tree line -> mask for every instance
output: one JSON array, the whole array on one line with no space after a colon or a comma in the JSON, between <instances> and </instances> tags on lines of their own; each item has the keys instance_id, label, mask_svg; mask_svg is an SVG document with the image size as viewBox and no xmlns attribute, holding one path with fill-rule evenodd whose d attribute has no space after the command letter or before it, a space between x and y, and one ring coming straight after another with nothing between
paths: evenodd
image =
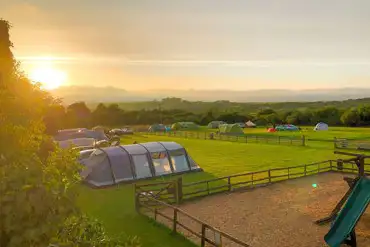
<instances>
[{"instance_id":1,"label":"tree line","mask_svg":"<svg viewBox=\"0 0 370 247\"><path fill-rule=\"evenodd\" d=\"M325 106L315 109L276 111L270 108L264 108L260 109L256 112L252 112L247 114L239 111L230 112L226 111L222 112L209 110L202 113L196 113L180 109L156 109L128 110L122 109L119 104L98 104L95 109L90 109L85 102L77 102L65 107L60 104L55 105L49 109L45 117L45 122L48 130L54 132L59 129L81 127L92 127L97 125L101 125L111 127L117 127L125 125L148 125L156 123L171 124L175 122L184 121L194 122L201 125L207 125L210 121L217 120L224 121L228 123L244 122L250 120L261 126L266 126L280 124L309 125L314 125L320 122L324 122L332 126L366 126L370 125L370 105L363 105L346 109L338 108L331 106Z\"/></svg>"}]
</instances>

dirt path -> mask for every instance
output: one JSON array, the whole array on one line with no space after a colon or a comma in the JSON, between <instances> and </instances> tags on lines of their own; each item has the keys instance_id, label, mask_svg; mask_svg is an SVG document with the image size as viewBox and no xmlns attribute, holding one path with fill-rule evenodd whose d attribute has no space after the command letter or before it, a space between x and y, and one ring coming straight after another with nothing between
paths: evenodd
<instances>
[{"instance_id":1,"label":"dirt path","mask_svg":"<svg viewBox=\"0 0 370 247\"><path fill-rule=\"evenodd\" d=\"M181 209L217 228L228 233L237 238L244 241L254 247L278 247L289 246L312 247L326 246L323 239L330 226L316 226L312 221L328 215L342 196L348 190L348 186L342 179L344 175L331 173L288 181L273 185L244 192L238 192L227 194L222 194L208 197L181 205ZM357 227L359 246L370 246L370 214L368 210L363 216ZM190 227L200 233L200 226L187 218L179 216L179 221ZM222 246L237 246L224 241ZM181 229L186 236L192 236L185 231ZM194 237L194 242L199 243L199 239ZM312 184L318 185L315 189ZM166 215L172 213L168 211Z\"/></svg>"}]
</instances>

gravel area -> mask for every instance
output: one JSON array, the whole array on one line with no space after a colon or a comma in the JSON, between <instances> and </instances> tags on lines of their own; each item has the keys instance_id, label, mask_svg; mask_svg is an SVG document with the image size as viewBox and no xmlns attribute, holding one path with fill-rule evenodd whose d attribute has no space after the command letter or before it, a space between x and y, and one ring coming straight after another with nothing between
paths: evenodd
<instances>
[{"instance_id":1,"label":"gravel area","mask_svg":"<svg viewBox=\"0 0 370 247\"><path fill-rule=\"evenodd\" d=\"M326 246L323 239L330 226L317 226L313 222L318 219L328 215L349 187L343 179L343 174L327 173L288 181L247 191L216 195L183 204L179 207L186 212L223 231L247 243L253 247L273 247L294 246L307 247ZM370 214L368 209L361 219L356 229L358 237L359 246L370 246ZM200 233L200 225L186 217L179 215L179 222ZM187 236L199 244L199 239L180 227L177 228ZM223 239L223 247L237 246ZM171 216L172 210L164 209L163 213ZM160 221L172 227L167 220ZM315 189L312 184L318 184ZM215 237L208 235L211 239Z\"/></svg>"}]
</instances>

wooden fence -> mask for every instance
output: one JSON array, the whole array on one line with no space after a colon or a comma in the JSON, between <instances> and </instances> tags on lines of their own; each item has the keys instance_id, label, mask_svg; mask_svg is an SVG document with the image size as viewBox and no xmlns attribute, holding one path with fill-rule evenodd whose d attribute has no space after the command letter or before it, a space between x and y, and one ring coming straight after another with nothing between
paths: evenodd
<instances>
[{"instance_id":1,"label":"wooden fence","mask_svg":"<svg viewBox=\"0 0 370 247\"><path fill-rule=\"evenodd\" d=\"M370 141L368 140L358 140L348 139L338 138L334 138L334 148L337 149L359 150L370 150Z\"/></svg>"},{"instance_id":2,"label":"wooden fence","mask_svg":"<svg viewBox=\"0 0 370 247\"><path fill-rule=\"evenodd\" d=\"M173 137L178 137L192 139L217 140L236 142L245 143L260 143L288 145L292 145L305 146L306 144L306 139L304 135L301 137L274 136L250 135L222 135L209 132L191 131L172 131L168 132L145 132L145 134L150 135L164 136Z\"/></svg>"},{"instance_id":3,"label":"wooden fence","mask_svg":"<svg viewBox=\"0 0 370 247\"><path fill-rule=\"evenodd\" d=\"M137 207L138 213L143 214L153 219L158 222L167 226L171 229L173 233L179 233L189 238L195 242L199 241L201 247L208 246L221 247L223 242L230 242L238 246L249 247L251 246L238 239L214 227L213 227L197 218L174 206L166 203L148 195L138 194L137 199L139 206ZM190 227L189 221L192 222ZM185 222L189 222L187 226Z\"/></svg>"}]
</instances>

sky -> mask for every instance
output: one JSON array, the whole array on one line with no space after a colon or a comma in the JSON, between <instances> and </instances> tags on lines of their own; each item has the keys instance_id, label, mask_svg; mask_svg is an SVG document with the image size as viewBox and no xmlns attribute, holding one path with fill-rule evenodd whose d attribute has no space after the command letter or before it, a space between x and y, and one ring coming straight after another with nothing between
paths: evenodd
<instances>
[{"instance_id":1,"label":"sky","mask_svg":"<svg viewBox=\"0 0 370 247\"><path fill-rule=\"evenodd\" d=\"M12 22L11 38L15 46L13 51L26 73L31 74L36 70L43 72L43 67L49 65L65 74L63 84L70 85L111 86L131 90L162 89L221 89L244 90L267 89L300 89L358 87L370 87L370 4L368 0L190 0L183 1L165 0L67 0L61 1L39 0L0 0L0 17Z\"/></svg>"}]
</instances>

